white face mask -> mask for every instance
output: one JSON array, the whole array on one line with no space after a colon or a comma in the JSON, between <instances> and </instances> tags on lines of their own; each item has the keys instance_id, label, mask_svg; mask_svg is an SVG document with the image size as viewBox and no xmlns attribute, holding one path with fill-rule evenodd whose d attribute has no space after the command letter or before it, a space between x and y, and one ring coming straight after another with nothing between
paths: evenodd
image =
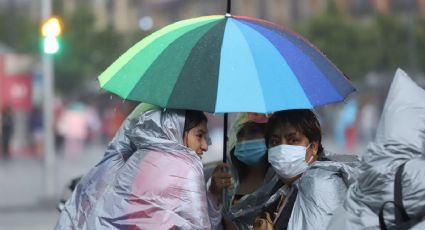
<instances>
[{"instance_id":1,"label":"white face mask","mask_svg":"<svg viewBox=\"0 0 425 230\"><path fill-rule=\"evenodd\" d=\"M289 179L303 173L307 169L309 165L305 160L306 152L310 145L308 147L292 145L288 145L282 144L268 149L268 159L272 167L273 167L277 174L284 178ZM314 158L312 157L309 162Z\"/></svg>"}]
</instances>

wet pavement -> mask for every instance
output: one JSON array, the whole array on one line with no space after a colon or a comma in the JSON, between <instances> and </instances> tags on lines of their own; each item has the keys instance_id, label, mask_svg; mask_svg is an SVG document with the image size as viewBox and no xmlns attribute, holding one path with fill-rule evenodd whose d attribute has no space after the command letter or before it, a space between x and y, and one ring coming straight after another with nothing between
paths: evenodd
<instances>
[{"instance_id":1,"label":"wet pavement","mask_svg":"<svg viewBox=\"0 0 425 230\"><path fill-rule=\"evenodd\" d=\"M62 155L58 155L56 159L55 178L56 176L55 194L52 198L44 196L43 163L42 159L28 158L15 158L8 161L0 161L0 230L43 229L53 229L59 214L56 208L57 203L66 190L64 190L71 179L83 174L98 162L102 156L104 151L105 146L91 146L84 151L81 155L70 158L66 158Z\"/></svg>"}]
</instances>

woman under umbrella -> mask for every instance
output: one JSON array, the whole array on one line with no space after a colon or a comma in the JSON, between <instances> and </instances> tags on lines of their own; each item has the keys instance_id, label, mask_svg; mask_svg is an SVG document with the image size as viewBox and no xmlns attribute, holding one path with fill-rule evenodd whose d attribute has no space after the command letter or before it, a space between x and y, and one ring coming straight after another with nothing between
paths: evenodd
<instances>
[{"instance_id":1,"label":"woman under umbrella","mask_svg":"<svg viewBox=\"0 0 425 230\"><path fill-rule=\"evenodd\" d=\"M61 214L56 229L194 229L210 229L202 162L199 156L208 149L207 141L208 137L207 118L202 112L178 110L164 110L142 103L126 120L108 147L102 160L80 181Z\"/></svg>"}]
</instances>

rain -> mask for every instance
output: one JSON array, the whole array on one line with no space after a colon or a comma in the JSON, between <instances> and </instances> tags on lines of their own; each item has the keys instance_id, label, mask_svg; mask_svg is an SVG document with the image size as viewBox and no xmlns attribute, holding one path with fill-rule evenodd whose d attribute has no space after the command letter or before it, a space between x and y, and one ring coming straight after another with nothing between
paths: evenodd
<instances>
[{"instance_id":1,"label":"rain","mask_svg":"<svg viewBox=\"0 0 425 230\"><path fill-rule=\"evenodd\" d=\"M425 173L425 2L420 0L269 0L255 1L233 0L84 0L0 0L0 229L339 229L425 229L425 185L422 179Z\"/></svg>"}]
</instances>

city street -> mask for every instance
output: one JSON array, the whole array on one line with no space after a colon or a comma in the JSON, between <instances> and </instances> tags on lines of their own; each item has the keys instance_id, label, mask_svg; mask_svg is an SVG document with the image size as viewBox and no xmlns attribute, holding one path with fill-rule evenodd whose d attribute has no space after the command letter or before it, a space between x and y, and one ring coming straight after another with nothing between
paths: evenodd
<instances>
[{"instance_id":1,"label":"city street","mask_svg":"<svg viewBox=\"0 0 425 230\"><path fill-rule=\"evenodd\" d=\"M59 199L64 192L67 184L71 179L83 174L99 160L103 154L105 146L91 146L82 154L74 159L65 159L62 155L57 156L56 177L56 197L50 198L46 198L43 194L43 163L42 159L21 158L13 159L8 162L0 161L0 229L2 230L47 229L53 229L59 214L56 209L56 205Z\"/></svg>"},{"instance_id":2,"label":"city street","mask_svg":"<svg viewBox=\"0 0 425 230\"><path fill-rule=\"evenodd\" d=\"M379 229L383 224L376 210L384 210L384 221L388 228L399 228L398 217L394 222L384 201L408 199L404 204L412 225L425 211L425 180L417 179L425 177L423 157L425 111L425 0L315 0L307 1L285 0L246 1L118 0L0 0L0 230L67 229L69 224L98 228L126 226L145 229L204 228L210 218L211 225L227 222L239 225L236 229L246 229L254 224L256 214L274 207L273 228L316 230L318 225L333 229ZM68 185L89 172L103 157L109 141L115 138L112 147L119 155L104 159L81 183L69 207L84 211L84 219L65 215L57 225L63 203L72 195ZM225 221L207 215L204 194L221 204ZM278 191L292 191L281 196L275 193L281 182L269 174L271 170L288 186ZM203 179L210 180L210 194L205 194ZM399 197L399 188L410 192L408 197ZM356 167L360 157L360 170L347 168L343 163ZM417 162L400 165L401 159Z\"/></svg>"}]
</instances>

